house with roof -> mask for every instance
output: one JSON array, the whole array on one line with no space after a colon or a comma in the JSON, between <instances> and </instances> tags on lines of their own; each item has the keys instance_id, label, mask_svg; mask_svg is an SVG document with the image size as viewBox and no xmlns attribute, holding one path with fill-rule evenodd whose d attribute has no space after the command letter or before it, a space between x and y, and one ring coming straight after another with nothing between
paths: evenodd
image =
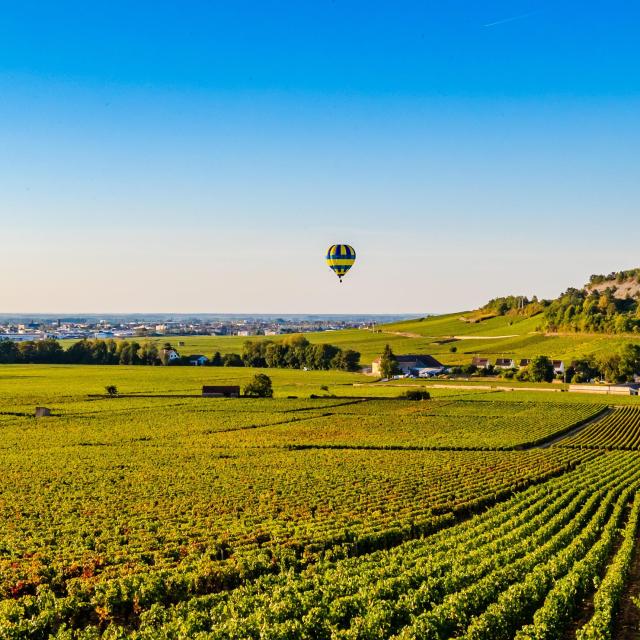
<instances>
[{"instance_id":1,"label":"house with roof","mask_svg":"<svg viewBox=\"0 0 640 640\"><path fill-rule=\"evenodd\" d=\"M174 363L180 360L180 356L178 352L174 349L170 348L164 348L159 351L161 361L167 364Z\"/></svg>"},{"instance_id":2,"label":"house with roof","mask_svg":"<svg viewBox=\"0 0 640 640\"><path fill-rule=\"evenodd\" d=\"M564 361L558 360L553 360L552 362L555 374L559 374L564 375L565 371L565 366Z\"/></svg>"},{"instance_id":3,"label":"house with roof","mask_svg":"<svg viewBox=\"0 0 640 640\"><path fill-rule=\"evenodd\" d=\"M510 369L515 368L515 361L510 358L497 358L494 367L502 369Z\"/></svg>"},{"instance_id":4,"label":"house with roof","mask_svg":"<svg viewBox=\"0 0 640 640\"><path fill-rule=\"evenodd\" d=\"M531 359L526 358L519 360L519 365L518 365L520 369L527 368L531 361Z\"/></svg>"},{"instance_id":5,"label":"house with roof","mask_svg":"<svg viewBox=\"0 0 640 640\"><path fill-rule=\"evenodd\" d=\"M485 369L489 367L491 363L489 359L487 358L477 356L472 359L472 365L473 365L480 369Z\"/></svg>"},{"instance_id":6,"label":"house with roof","mask_svg":"<svg viewBox=\"0 0 640 640\"><path fill-rule=\"evenodd\" d=\"M209 360L206 356L199 354L194 354L189 357L189 364L195 366L202 366L206 365Z\"/></svg>"},{"instance_id":7,"label":"house with roof","mask_svg":"<svg viewBox=\"0 0 640 640\"><path fill-rule=\"evenodd\" d=\"M397 355L396 358L401 373L405 375L414 375L422 377L428 377L433 375L437 375L445 371L445 367L432 356L428 355L410 354L405 355ZM381 376L380 366L381 358L379 357L373 360L371 370L372 375Z\"/></svg>"}]
</instances>

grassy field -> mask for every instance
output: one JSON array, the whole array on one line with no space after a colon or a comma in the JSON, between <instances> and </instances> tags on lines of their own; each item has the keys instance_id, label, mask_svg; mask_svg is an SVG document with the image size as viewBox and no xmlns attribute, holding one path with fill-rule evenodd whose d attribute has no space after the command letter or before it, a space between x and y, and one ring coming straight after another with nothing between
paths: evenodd
<instances>
[{"instance_id":1,"label":"grassy field","mask_svg":"<svg viewBox=\"0 0 640 640\"><path fill-rule=\"evenodd\" d=\"M617 545L620 530L635 539L639 510L640 454L616 449L636 448L638 398L614 398L637 408L620 409L574 434L580 424L598 417L609 398L547 391L494 392L470 384L460 389L429 387L433 400L416 402L392 398L417 381L377 384L365 376L338 372L272 371L276 399L212 399L197 397L202 383L245 383L257 370L238 368L7 365L0 367L0 638L114 639L261 638L444 638L469 632L469 637L516 637L528 627L600 624L608 612L607 584L626 579L627 547ZM578 608L584 597L595 594L602 603L590 623ZM34 419L34 405L51 406L53 417ZM124 396L101 397L105 384L116 384ZM536 446L566 432L568 436L546 449ZM313 398L325 384L335 397ZM560 595L566 600L562 608L547 604Z\"/></svg>"}]
</instances>

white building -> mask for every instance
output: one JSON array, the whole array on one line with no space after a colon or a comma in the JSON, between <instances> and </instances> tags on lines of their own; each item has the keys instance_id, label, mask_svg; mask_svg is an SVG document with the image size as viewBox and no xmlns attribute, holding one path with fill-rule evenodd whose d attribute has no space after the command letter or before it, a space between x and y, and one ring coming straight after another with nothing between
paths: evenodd
<instances>
[{"instance_id":1,"label":"white building","mask_svg":"<svg viewBox=\"0 0 640 640\"><path fill-rule=\"evenodd\" d=\"M399 355L395 357L400 371L405 375L419 375L426 377L441 373L446 369L443 365L430 355ZM381 376L380 365L381 358L379 357L372 361L371 375Z\"/></svg>"}]
</instances>

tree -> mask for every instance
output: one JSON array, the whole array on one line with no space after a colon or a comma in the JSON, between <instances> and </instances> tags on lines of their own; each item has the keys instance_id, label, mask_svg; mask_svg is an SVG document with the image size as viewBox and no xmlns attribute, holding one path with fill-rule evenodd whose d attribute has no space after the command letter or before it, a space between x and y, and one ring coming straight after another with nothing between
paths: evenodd
<instances>
[{"instance_id":1,"label":"tree","mask_svg":"<svg viewBox=\"0 0 640 640\"><path fill-rule=\"evenodd\" d=\"M250 367L255 367L259 368L267 366L265 354L270 342L271 341L254 341L248 340L244 342L241 356L245 366Z\"/></svg>"},{"instance_id":2,"label":"tree","mask_svg":"<svg viewBox=\"0 0 640 640\"><path fill-rule=\"evenodd\" d=\"M567 371L567 380L580 383L588 382L600 375L600 372L592 355L586 357L575 360L572 365Z\"/></svg>"},{"instance_id":3,"label":"tree","mask_svg":"<svg viewBox=\"0 0 640 640\"><path fill-rule=\"evenodd\" d=\"M115 397L118 393L118 388L114 385L108 385L104 387L106 392L110 397Z\"/></svg>"},{"instance_id":4,"label":"tree","mask_svg":"<svg viewBox=\"0 0 640 640\"><path fill-rule=\"evenodd\" d=\"M259 397L265 398L273 396L272 380L265 374L258 374L244 387L244 396Z\"/></svg>"},{"instance_id":5,"label":"tree","mask_svg":"<svg viewBox=\"0 0 640 640\"><path fill-rule=\"evenodd\" d=\"M632 344L625 344L616 353L605 353L598 356L597 365L602 375L607 381L616 383L623 382L632 381L635 375L640 372L640 346Z\"/></svg>"},{"instance_id":6,"label":"tree","mask_svg":"<svg viewBox=\"0 0 640 640\"><path fill-rule=\"evenodd\" d=\"M109 356L106 343L102 340L96 340L91 344L92 350L92 362L95 364L108 364Z\"/></svg>"},{"instance_id":7,"label":"tree","mask_svg":"<svg viewBox=\"0 0 640 640\"><path fill-rule=\"evenodd\" d=\"M628 343L621 347L619 351L620 359L620 367L619 371L620 377L627 381L633 381L635 376L640 373L640 345Z\"/></svg>"},{"instance_id":8,"label":"tree","mask_svg":"<svg viewBox=\"0 0 640 640\"><path fill-rule=\"evenodd\" d=\"M267 348L265 354L265 359L267 366L273 368L284 367L286 363L285 358L287 347L279 343L270 343Z\"/></svg>"},{"instance_id":9,"label":"tree","mask_svg":"<svg viewBox=\"0 0 640 640\"><path fill-rule=\"evenodd\" d=\"M332 362L340 351L337 347L327 344L316 344L306 346L305 361L306 366L311 369L322 370L329 370L332 366Z\"/></svg>"},{"instance_id":10,"label":"tree","mask_svg":"<svg viewBox=\"0 0 640 640\"><path fill-rule=\"evenodd\" d=\"M88 340L83 339L70 346L66 352L66 361L72 364L91 364L92 361L90 344Z\"/></svg>"},{"instance_id":11,"label":"tree","mask_svg":"<svg viewBox=\"0 0 640 640\"><path fill-rule=\"evenodd\" d=\"M389 344L386 344L380 360L380 371L383 378L390 378L397 374L400 371L397 360Z\"/></svg>"},{"instance_id":12,"label":"tree","mask_svg":"<svg viewBox=\"0 0 640 640\"><path fill-rule=\"evenodd\" d=\"M429 392L425 390L413 389L411 390L407 390L403 396L400 396L410 400L418 401L423 400L429 400L430 396Z\"/></svg>"},{"instance_id":13,"label":"tree","mask_svg":"<svg viewBox=\"0 0 640 640\"><path fill-rule=\"evenodd\" d=\"M158 349L155 343L147 341L142 344L138 356L141 363L145 365L153 365L157 363L159 359L158 354Z\"/></svg>"},{"instance_id":14,"label":"tree","mask_svg":"<svg viewBox=\"0 0 640 640\"><path fill-rule=\"evenodd\" d=\"M20 353L16 343L9 339L0 339L0 363L5 364L9 364L18 362L20 358Z\"/></svg>"},{"instance_id":15,"label":"tree","mask_svg":"<svg viewBox=\"0 0 640 640\"><path fill-rule=\"evenodd\" d=\"M347 350L339 350L331 362L331 367L337 369L347 371L358 371L360 368L360 352L349 349Z\"/></svg>"},{"instance_id":16,"label":"tree","mask_svg":"<svg viewBox=\"0 0 640 640\"><path fill-rule=\"evenodd\" d=\"M304 335L300 334L291 334L283 339L282 344L288 347L295 348L306 348L310 344Z\"/></svg>"},{"instance_id":17,"label":"tree","mask_svg":"<svg viewBox=\"0 0 640 640\"><path fill-rule=\"evenodd\" d=\"M216 366L218 367L223 365L223 360L221 355L219 351L216 351L211 360L210 363L211 366Z\"/></svg>"},{"instance_id":18,"label":"tree","mask_svg":"<svg viewBox=\"0 0 640 640\"><path fill-rule=\"evenodd\" d=\"M532 359L527 368L529 380L533 382L551 382L554 378L554 369L552 361L546 356L537 356Z\"/></svg>"},{"instance_id":19,"label":"tree","mask_svg":"<svg viewBox=\"0 0 640 640\"><path fill-rule=\"evenodd\" d=\"M224 355L222 360L223 366L228 367L243 367L244 363L242 359L239 354L229 353Z\"/></svg>"}]
</instances>

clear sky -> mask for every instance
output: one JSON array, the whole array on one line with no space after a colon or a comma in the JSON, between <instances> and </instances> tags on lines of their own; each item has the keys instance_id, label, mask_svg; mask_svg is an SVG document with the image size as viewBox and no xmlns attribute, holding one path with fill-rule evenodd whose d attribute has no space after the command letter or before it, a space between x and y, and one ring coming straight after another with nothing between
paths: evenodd
<instances>
[{"instance_id":1,"label":"clear sky","mask_svg":"<svg viewBox=\"0 0 640 640\"><path fill-rule=\"evenodd\" d=\"M633 2L471 1L423 2L271 1L0 1L0 312L145 311L204 312L435 312L475 307L493 296L515 293L555 296L568 285L582 285L590 274L640 266L640 7ZM341 286L323 261L328 244L351 243L358 251L358 261Z\"/></svg>"}]
</instances>

